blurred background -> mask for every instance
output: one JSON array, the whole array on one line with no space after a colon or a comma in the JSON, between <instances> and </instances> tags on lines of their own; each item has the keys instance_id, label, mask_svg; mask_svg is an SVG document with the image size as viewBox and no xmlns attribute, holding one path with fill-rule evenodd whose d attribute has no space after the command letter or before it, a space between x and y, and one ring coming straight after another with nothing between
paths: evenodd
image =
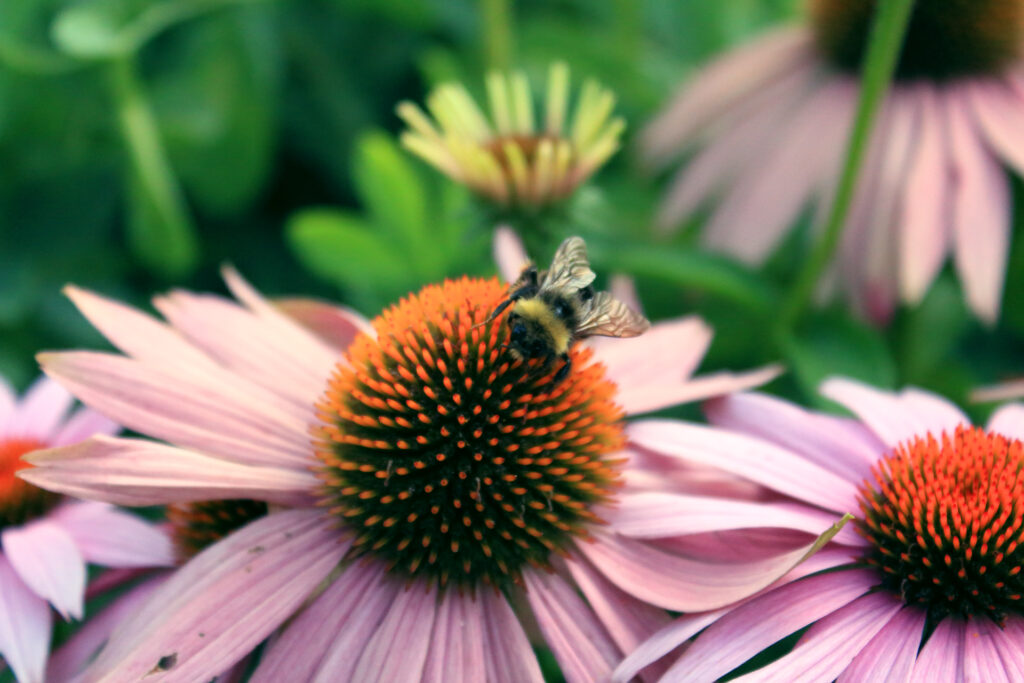
<instances>
[{"instance_id":1,"label":"blurred background","mask_svg":"<svg viewBox=\"0 0 1024 683\"><path fill-rule=\"evenodd\" d=\"M21 388L37 373L32 356L42 348L102 347L104 343L59 293L69 281L142 306L153 293L176 287L222 292L218 269L229 262L269 295L306 294L344 302L371 316L410 289L447 275L493 273L487 218L461 188L398 147L395 105L405 99L421 103L432 85L457 79L478 95L491 68L523 68L540 89L553 59L569 63L574 87L591 76L618 94L617 113L627 120L624 147L584 190L573 214L551 231L550 250L562 234L584 234L603 280L615 271L631 274L653 319L699 312L718 332L704 367L742 369L781 359L791 370L771 388L814 403L813 389L825 374L844 373L887 387L915 382L961 400L976 385L1024 373L1024 240L1016 239L1001 324L989 330L967 315L949 266L920 307L901 311L885 330L864 322L837 303L806 318L797 337L777 345L767 332L803 252L785 247L759 271L697 249L693 230L658 238L651 226L665 178L645 174L632 146L637 132L702 63L765 28L800 15L800 0L677 1L499 0L1 0L0 5L0 372Z\"/></svg>"}]
</instances>

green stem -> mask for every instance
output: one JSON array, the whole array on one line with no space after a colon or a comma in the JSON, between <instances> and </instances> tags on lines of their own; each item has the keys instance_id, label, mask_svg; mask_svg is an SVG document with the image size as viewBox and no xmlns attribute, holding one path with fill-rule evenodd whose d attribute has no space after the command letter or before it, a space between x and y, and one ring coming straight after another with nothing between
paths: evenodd
<instances>
[{"instance_id":1,"label":"green stem","mask_svg":"<svg viewBox=\"0 0 1024 683\"><path fill-rule=\"evenodd\" d=\"M914 0L886 0L877 4L861 77L861 89L853 127L847 146L844 163L831 207L819 240L805 264L783 306L779 320L780 331L786 332L794 326L810 301L814 290L823 272L832 259L840 240L845 220L853 198L857 178L869 141L875 117L891 82L906 30L911 16Z\"/></svg>"},{"instance_id":2,"label":"green stem","mask_svg":"<svg viewBox=\"0 0 1024 683\"><path fill-rule=\"evenodd\" d=\"M481 7L485 56L485 62L488 70L496 70L505 71L510 68L512 56L512 18L509 0L481 0Z\"/></svg>"}]
</instances>

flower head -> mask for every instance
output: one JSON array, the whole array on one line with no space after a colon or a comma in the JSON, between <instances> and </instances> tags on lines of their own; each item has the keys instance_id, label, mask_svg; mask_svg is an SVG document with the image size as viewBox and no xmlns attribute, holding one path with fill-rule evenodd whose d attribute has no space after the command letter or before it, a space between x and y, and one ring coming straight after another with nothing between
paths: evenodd
<instances>
[{"instance_id":1,"label":"flower head","mask_svg":"<svg viewBox=\"0 0 1024 683\"><path fill-rule=\"evenodd\" d=\"M884 323L899 302L918 304L951 253L970 309L986 323L998 319L1007 264L1011 226L1010 183L1003 167L1024 171L1024 90L1021 86L1021 47L1024 43L1024 2L916 2L894 84L880 109L829 283L837 283L864 314ZM671 230L700 209L713 205L702 233L707 244L751 263L763 263L810 205L820 214L828 206L856 105L858 85L852 70L859 62L874 1L817 0L811 3L811 25L780 29L718 60L687 86L643 133L645 156L654 164L665 164L686 149L696 152L678 173L660 209L659 225Z\"/></svg>"},{"instance_id":2,"label":"flower head","mask_svg":"<svg viewBox=\"0 0 1024 683\"><path fill-rule=\"evenodd\" d=\"M766 488L765 502L750 506L749 515L760 514L764 524L784 521L779 515L817 514L822 509L856 513L855 532L841 532L816 556L829 570L782 582L738 607L709 615L691 615L678 620L658 649L643 645L617 673L620 680L704 627L708 627L670 668L672 680L713 680L724 675L770 645L809 626L790 653L752 674L783 679L874 680L892 675L904 680L989 679L981 672L1011 667L1024 646L1021 514L1024 500L1024 406L1010 405L996 412L986 429L973 426L960 410L937 396L911 389L896 395L837 378L824 385L822 393L850 409L855 420L813 413L770 397L743 393L709 403L708 414L720 439L765 460L758 468L723 462L723 466ZM639 443L674 437L682 449L695 442L693 425L671 424L630 436Z\"/></svg>"},{"instance_id":3,"label":"flower head","mask_svg":"<svg viewBox=\"0 0 1024 683\"><path fill-rule=\"evenodd\" d=\"M0 654L20 682L44 680L52 621L51 605L65 618L82 618L84 606L87 562L113 567L145 567L171 564L171 548L168 538L156 528L104 504L66 501L58 494L38 488L16 475L30 466L20 457L37 449L70 445L95 434L110 434L120 429L113 421L85 407L67 415L73 399L67 391L48 378L40 378L19 401L5 382L0 378L0 606L14 628L0 628Z\"/></svg>"},{"instance_id":4,"label":"flower head","mask_svg":"<svg viewBox=\"0 0 1024 683\"><path fill-rule=\"evenodd\" d=\"M72 489L100 499L140 505L247 499L269 503L267 513L214 543L187 562L116 632L84 675L140 676L163 668L181 679L203 679L223 671L279 628L260 663L255 680L327 678L415 680L460 672L469 680L539 680L540 671L510 598L531 612L569 680L605 679L622 655L668 620L664 609L714 608L744 598L790 570L811 549L814 533L782 551L726 560L676 551L666 515L655 510L625 535L600 520L628 496L684 486L665 478L657 453L633 453L622 433L625 415L762 383L776 371L689 379L711 335L695 318L656 324L644 336L573 349L572 369L562 382L553 382L553 370L519 360L507 350L508 326L486 320L507 291L497 280L464 279L428 286L383 312L371 323L327 304L275 307L229 270L226 280L240 303L181 291L155 301L167 324L92 294L72 289L72 298L125 355L72 351L42 356L45 368L87 402L110 412L137 431L171 442L96 437L82 446L37 453L25 479L54 490ZM835 521L821 517L818 534Z\"/></svg>"},{"instance_id":5,"label":"flower head","mask_svg":"<svg viewBox=\"0 0 1024 683\"><path fill-rule=\"evenodd\" d=\"M401 102L397 111L410 127L400 138L406 147L445 174L502 207L542 207L556 203L568 197L618 149L620 136L625 125L621 118L612 118L614 95L593 81L585 82L569 123L569 69L563 62L551 65L543 121L535 121L534 103L529 83L524 73L491 73L486 80L490 108L489 117L482 113L462 84L448 83L438 87L427 97L427 107L434 121L412 102Z\"/></svg>"}]
</instances>

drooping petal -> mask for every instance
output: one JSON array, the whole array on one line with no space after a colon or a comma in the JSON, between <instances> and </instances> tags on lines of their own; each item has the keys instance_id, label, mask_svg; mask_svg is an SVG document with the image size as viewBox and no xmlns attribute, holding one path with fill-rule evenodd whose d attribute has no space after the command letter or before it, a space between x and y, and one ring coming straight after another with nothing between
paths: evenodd
<instances>
[{"instance_id":1,"label":"drooping petal","mask_svg":"<svg viewBox=\"0 0 1024 683\"><path fill-rule=\"evenodd\" d=\"M763 668L736 679L741 681L796 680L834 680L861 650L889 621L902 608L902 602L888 593L880 592L865 595L824 617L810 628L791 652Z\"/></svg>"},{"instance_id":2,"label":"drooping petal","mask_svg":"<svg viewBox=\"0 0 1024 683\"><path fill-rule=\"evenodd\" d=\"M1024 640L1024 620L1017 616L1010 616L1003 627L1003 637L996 640L995 644L1005 668L1012 680L1024 680L1024 650L1020 645Z\"/></svg>"},{"instance_id":3,"label":"drooping petal","mask_svg":"<svg viewBox=\"0 0 1024 683\"><path fill-rule=\"evenodd\" d=\"M782 373L782 366L771 365L751 371L736 373L724 371L701 376L683 381L672 381L664 376L659 383L645 386L638 384L617 394L616 399L624 408L628 414L639 414L703 399L756 388L768 383Z\"/></svg>"},{"instance_id":4,"label":"drooping petal","mask_svg":"<svg viewBox=\"0 0 1024 683\"><path fill-rule=\"evenodd\" d=\"M991 417L988 424L988 430L1001 434L1007 437L1024 440L1024 404L1018 403L1006 405L998 409Z\"/></svg>"},{"instance_id":5,"label":"drooping petal","mask_svg":"<svg viewBox=\"0 0 1024 683\"><path fill-rule=\"evenodd\" d=\"M521 240L509 226L499 225L495 230L493 244L493 256L498 268L499 274L503 280L510 283L516 281L523 269L530 261Z\"/></svg>"},{"instance_id":6,"label":"drooping petal","mask_svg":"<svg viewBox=\"0 0 1024 683\"><path fill-rule=\"evenodd\" d=\"M135 516L106 504L91 503L70 503L59 508L48 518L68 533L86 561L107 567L145 567L172 566L176 560L171 538L158 527Z\"/></svg>"},{"instance_id":7,"label":"drooping petal","mask_svg":"<svg viewBox=\"0 0 1024 683\"><path fill-rule=\"evenodd\" d=\"M657 663L668 654L729 612L733 607L720 610L686 615L676 619L637 647L625 657L612 674L611 681L615 683L628 683L643 670Z\"/></svg>"},{"instance_id":8,"label":"drooping petal","mask_svg":"<svg viewBox=\"0 0 1024 683\"><path fill-rule=\"evenodd\" d=\"M678 556L641 541L596 531L596 542L579 544L580 551L613 583L634 597L671 610L693 612L717 609L752 595L784 576L812 552L816 544L810 544L767 558L741 562L706 561Z\"/></svg>"},{"instance_id":9,"label":"drooping petal","mask_svg":"<svg viewBox=\"0 0 1024 683\"><path fill-rule=\"evenodd\" d=\"M896 613L892 618L857 655L839 677L837 683L855 683L859 681L884 681L888 683L904 682L908 680L917 654L924 629L924 613L914 608L905 608Z\"/></svg>"},{"instance_id":10,"label":"drooping petal","mask_svg":"<svg viewBox=\"0 0 1024 683\"><path fill-rule=\"evenodd\" d=\"M1024 93L1015 88L1011 82L1004 82L993 79L969 79L963 83L963 94L967 99L975 121L988 146L1019 175L1024 176Z\"/></svg>"},{"instance_id":11,"label":"drooping petal","mask_svg":"<svg viewBox=\"0 0 1024 683\"><path fill-rule=\"evenodd\" d=\"M914 683L928 683L939 680L961 683L965 683L964 668L964 654L965 624L961 619L948 618L941 620L917 656L910 679Z\"/></svg>"},{"instance_id":12,"label":"drooping petal","mask_svg":"<svg viewBox=\"0 0 1024 683\"><path fill-rule=\"evenodd\" d=\"M8 527L0 536L0 544L8 561L25 583L38 595L49 601L64 618L80 619L83 612L86 572L85 562L71 535L57 524L46 519L40 519L20 527Z\"/></svg>"},{"instance_id":13,"label":"drooping petal","mask_svg":"<svg viewBox=\"0 0 1024 683\"><path fill-rule=\"evenodd\" d=\"M1003 630L989 619L982 617L968 620L964 640L963 674L966 681L984 681L988 683L1012 683L1019 678L1011 677L1010 672L1002 660L999 644L1009 640ZM1019 653L1022 644L1018 642L1013 644Z\"/></svg>"},{"instance_id":14,"label":"drooping petal","mask_svg":"<svg viewBox=\"0 0 1024 683\"><path fill-rule=\"evenodd\" d=\"M900 394L884 391L856 381L836 377L826 380L820 387L821 394L839 403L852 412L865 424L872 429L885 444L891 448L912 438L929 432L937 436L943 432L953 433L958 425L971 423L956 406L937 396L910 389Z\"/></svg>"},{"instance_id":15,"label":"drooping petal","mask_svg":"<svg viewBox=\"0 0 1024 683\"><path fill-rule=\"evenodd\" d=\"M271 683L284 680L321 681L349 680L358 657L384 617L400 588L400 583L386 576L383 565L371 562L354 562L291 622L286 630L271 643L252 678L252 683Z\"/></svg>"},{"instance_id":16,"label":"drooping petal","mask_svg":"<svg viewBox=\"0 0 1024 683\"><path fill-rule=\"evenodd\" d=\"M389 606L386 614L360 654L351 680L364 681L394 681L421 680L436 620L438 595L435 588L415 584L399 592Z\"/></svg>"},{"instance_id":17,"label":"drooping petal","mask_svg":"<svg viewBox=\"0 0 1024 683\"><path fill-rule=\"evenodd\" d=\"M228 668L291 616L338 563L351 543L342 541L319 510L293 510L273 513L251 523L204 550L175 573L154 595L113 633L107 645L85 673L86 680L136 680L146 675L146 680L207 680Z\"/></svg>"},{"instance_id":18,"label":"drooping petal","mask_svg":"<svg viewBox=\"0 0 1024 683\"><path fill-rule=\"evenodd\" d=\"M948 251L952 236L951 213L951 164L947 141L946 123L933 86L927 82L915 85L919 108L918 120L919 134L918 144L910 159L902 201L898 233L898 246L901 296L906 303L918 304L940 269Z\"/></svg>"},{"instance_id":19,"label":"drooping petal","mask_svg":"<svg viewBox=\"0 0 1024 683\"><path fill-rule=\"evenodd\" d=\"M851 480L859 481L869 474L870 468L882 454L884 446L871 432L858 424L806 410L794 404L765 394L737 393L707 402L704 407L705 414L712 424L732 430L761 437L802 455L812 462Z\"/></svg>"},{"instance_id":20,"label":"drooping petal","mask_svg":"<svg viewBox=\"0 0 1024 683\"><path fill-rule=\"evenodd\" d=\"M621 652L630 653L670 622L670 618L665 611L634 598L612 584L583 557L568 557L565 562L575 582ZM663 667L653 667L645 672L645 677L656 677L663 672Z\"/></svg>"},{"instance_id":21,"label":"drooping petal","mask_svg":"<svg viewBox=\"0 0 1024 683\"><path fill-rule=\"evenodd\" d=\"M696 132L733 107L737 100L757 91L789 71L797 64L811 59L809 47L809 34L802 29L787 27L763 36L712 64L701 72L694 81L685 85L664 110L643 132L643 147L645 155L653 162L661 162L672 156Z\"/></svg>"},{"instance_id":22,"label":"drooping petal","mask_svg":"<svg viewBox=\"0 0 1024 683\"><path fill-rule=\"evenodd\" d=\"M950 147L957 181L953 188L953 233L955 249L955 262L969 307L984 323L993 324L998 319L1009 253L1010 223L1010 192L1009 179L995 158L984 149L961 90L951 85L944 99L948 118Z\"/></svg>"},{"instance_id":23,"label":"drooping petal","mask_svg":"<svg viewBox=\"0 0 1024 683\"><path fill-rule=\"evenodd\" d=\"M279 298L274 300L275 306L291 319L339 352L344 352L359 334L375 335L375 331L369 321L354 309L314 299L304 298Z\"/></svg>"},{"instance_id":24,"label":"drooping petal","mask_svg":"<svg viewBox=\"0 0 1024 683\"><path fill-rule=\"evenodd\" d=\"M669 420L645 420L632 423L627 428L627 435L633 443L667 456L679 458L686 461L716 466L790 496L827 509L849 512L858 510L856 484L833 473L807 460L792 452L760 439L715 428Z\"/></svg>"},{"instance_id":25,"label":"drooping petal","mask_svg":"<svg viewBox=\"0 0 1024 683\"><path fill-rule=\"evenodd\" d=\"M447 590L439 604L422 680L426 683L473 683L486 680L484 659L487 655L484 650L482 602L469 591Z\"/></svg>"},{"instance_id":26,"label":"drooping petal","mask_svg":"<svg viewBox=\"0 0 1024 683\"><path fill-rule=\"evenodd\" d=\"M310 451L307 431L310 416L267 391L261 392L257 385L230 385L220 381L230 379L195 370L191 372L178 368L170 368L111 354L92 352L67 352L40 355L39 360L45 371L71 389L80 400L131 429L235 462L276 465L308 462Z\"/></svg>"},{"instance_id":27,"label":"drooping petal","mask_svg":"<svg viewBox=\"0 0 1024 683\"><path fill-rule=\"evenodd\" d=\"M555 656L567 681L583 683L607 679L622 655L596 616L566 581L556 575L531 570L524 573L527 595L534 614L547 643Z\"/></svg>"},{"instance_id":28,"label":"drooping petal","mask_svg":"<svg viewBox=\"0 0 1024 683\"><path fill-rule=\"evenodd\" d=\"M52 625L51 611L48 603L24 583L4 555L0 553L0 653L14 672L15 678L22 683L43 683Z\"/></svg>"},{"instance_id":29,"label":"drooping petal","mask_svg":"<svg viewBox=\"0 0 1024 683\"><path fill-rule=\"evenodd\" d=\"M54 681L70 681L90 660L107 640L114 628L138 609L167 578L170 574L162 574L147 579L118 597L98 614L90 614L82 626L59 648L51 655L46 669L47 679Z\"/></svg>"},{"instance_id":30,"label":"drooping petal","mask_svg":"<svg viewBox=\"0 0 1024 683\"><path fill-rule=\"evenodd\" d=\"M666 680L716 680L772 644L808 625L850 604L866 593L878 579L871 572L859 570L846 570L811 576L777 588L733 610L710 626L687 650L667 674Z\"/></svg>"},{"instance_id":31,"label":"drooping petal","mask_svg":"<svg viewBox=\"0 0 1024 683\"><path fill-rule=\"evenodd\" d=\"M713 333L710 327L698 316L689 316L680 319L655 323L643 334L635 338L601 340L601 344L595 347L595 359L605 364L609 378L617 384L620 391L637 390L646 385L665 382L666 367L680 380L686 379L696 370L710 345Z\"/></svg>"},{"instance_id":32,"label":"drooping petal","mask_svg":"<svg viewBox=\"0 0 1024 683\"><path fill-rule=\"evenodd\" d=\"M28 389L14 411L6 430L7 436L29 437L48 442L69 410L74 399L68 391L58 383L47 377L40 377Z\"/></svg>"},{"instance_id":33,"label":"drooping petal","mask_svg":"<svg viewBox=\"0 0 1024 683\"><path fill-rule=\"evenodd\" d=\"M971 400L977 402L992 402L1006 400L1012 400L1024 398L1024 379L1015 379L1001 384L984 387L974 390L971 394Z\"/></svg>"},{"instance_id":34,"label":"drooping petal","mask_svg":"<svg viewBox=\"0 0 1024 683\"><path fill-rule=\"evenodd\" d=\"M73 445L35 452L25 458L36 467L19 470L18 476L37 486L69 495L127 506L140 506L232 498L248 498L286 505L308 505L318 481L312 473L299 469L238 464L187 450L140 439L117 438L100 436Z\"/></svg>"},{"instance_id":35,"label":"drooping petal","mask_svg":"<svg viewBox=\"0 0 1024 683\"><path fill-rule=\"evenodd\" d=\"M480 595L483 609L485 666L487 674L486 680L496 683L540 683L544 680L536 657L521 625L504 596L499 591L481 590Z\"/></svg>"},{"instance_id":36,"label":"drooping petal","mask_svg":"<svg viewBox=\"0 0 1024 683\"><path fill-rule=\"evenodd\" d=\"M94 435L115 435L120 429L120 425L103 415L88 408L80 408L66 421L53 438L48 441L48 445L56 447L76 443Z\"/></svg>"},{"instance_id":37,"label":"drooping petal","mask_svg":"<svg viewBox=\"0 0 1024 683\"><path fill-rule=\"evenodd\" d=\"M817 536L837 521L837 514L795 503L776 503L736 501L709 496L676 494L657 492L621 493L615 503L603 517L608 523L610 530L631 538L656 538L735 529L760 528L782 528L798 530ZM855 530L844 528L836 537L837 541L860 546Z\"/></svg>"}]
</instances>

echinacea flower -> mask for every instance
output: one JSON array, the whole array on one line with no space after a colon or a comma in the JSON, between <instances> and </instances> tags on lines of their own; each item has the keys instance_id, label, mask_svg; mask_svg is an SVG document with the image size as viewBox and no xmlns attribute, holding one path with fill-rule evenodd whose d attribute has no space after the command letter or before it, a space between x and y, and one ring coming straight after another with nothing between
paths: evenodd
<instances>
[{"instance_id":1,"label":"echinacea flower","mask_svg":"<svg viewBox=\"0 0 1024 683\"><path fill-rule=\"evenodd\" d=\"M701 463L713 458L720 466L769 491L764 502L736 508L750 520L760 514L766 527L785 516L823 510L854 513L857 519L824 547L818 557L833 557L831 568L772 588L738 606L711 614L685 615L634 652L615 675L621 681L702 630L666 673L663 681L715 681L771 645L806 628L790 653L736 680L907 681L1024 681L1024 442L1024 404L1000 408L984 428L974 426L956 406L935 395L911 388L895 394L840 378L825 382L821 393L847 408L856 418L842 418L808 411L779 399L757 394L738 394L709 402L707 412L714 428L666 421L636 425L629 437L637 444L655 449L670 445L677 453ZM708 497L723 506L732 502L713 492Z\"/></svg>"},{"instance_id":2,"label":"echinacea flower","mask_svg":"<svg viewBox=\"0 0 1024 683\"><path fill-rule=\"evenodd\" d=\"M669 619L663 609L713 609L748 596L793 569L836 518L821 513L806 523L814 528L798 545L705 559L695 550L677 551L670 519L652 514L640 541L601 526L599 516L631 490L677 490L684 485L662 478L657 454L632 454L623 434L623 416L765 382L776 370L689 379L711 337L703 322L693 318L657 323L642 337L573 350L572 370L562 382L507 353L508 326L487 319L508 290L495 279L465 278L423 288L367 323L347 310L310 302L275 307L229 269L224 277L239 302L180 291L154 301L167 324L81 289L69 293L80 309L125 355L81 351L42 355L42 366L81 398L139 432L170 442L104 437L34 455L27 479L52 489L137 506L223 498L265 501L268 513L204 550L178 570L112 637L83 675L88 680L205 680L238 660L274 632L252 680L540 680L540 669L513 603L537 625L570 681L605 679L622 656ZM713 481L715 473L694 467L691 478Z\"/></svg>"},{"instance_id":3,"label":"echinacea flower","mask_svg":"<svg viewBox=\"0 0 1024 683\"><path fill-rule=\"evenodd\" d=\"M530 85L524 73L491 73L486 80L490 114L485 116L462 84L449 83L438 86L427 98L428 115L412 102L402 102L396 111L411 129L402 134L401 144L445 174L501 207L541 207L554 204L569 196L617 151L625 120L612 117L615 96L592 80L585 81L569 122L569 69L563 62L551 65L542 120L538 122Z\"/></svg>"},{"instance_id":4,"label":"echinacea flower","mask_svg":"<svg viewBox=\"0 0 1024 683\"><path fill-rule=\"evenodd\" d=\"M980 0L958 3L916 2L893 86L879 114L847 222L836 265L836 279L863 311L878 321L887 320L899 300L912 305L921 300L951 251L971 311L989 324L998 318L1007 265L1011 206L1009 179L1002 166L1024 173L1024 67L1021 60L1024 43L1024 3L1019 0ZM676 177L661 207L659 223L666 230L715 201L703 233L707 245L752 263L763 263L809 205L825 210L836 181L858 94L858 80L851 72L858 67L875 1L811 0L811 25L778 29L712 64L681 92L643 133L643 146L646 159L660 166L684 150L696 151Z\"/></svg>"},{"instance_id":5,"label":"echinacea flower","mask_svg":"<svg viewBox=\"0 0 1024 683\"><path fill-rule=\"evenodd\" d=\"M67 416L74 398L57 383L45 377L38 380L19 401L4 380L0 379L0 655L22 683L44 680L52 626L52 607L64 618L82 619L86 589L86 563L122 568L163 566L172 563L170 540L160 530L138 518L101 503L64 500L63 496L40 489L15 475L29 466L20 457L36 449L68 446L96 434L114 434L119 428L113 421L85 407Z\"/></svg>"}]
</instances>

